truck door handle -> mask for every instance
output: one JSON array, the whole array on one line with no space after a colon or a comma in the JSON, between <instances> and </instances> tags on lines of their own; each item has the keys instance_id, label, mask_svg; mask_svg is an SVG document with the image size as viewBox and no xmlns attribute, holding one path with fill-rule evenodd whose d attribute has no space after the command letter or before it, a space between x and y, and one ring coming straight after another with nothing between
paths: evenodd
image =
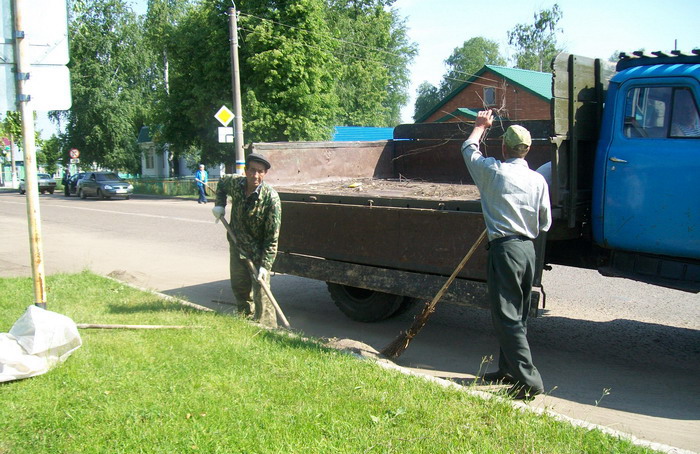
<instances>
[{"instance_id":1,"label":"truck door handle","mask_svg":"<svg viewBox=\"0 0 700 454\"><path fill-rule=\"evenodd\" d=\"M628 161L614 157L610 157L609 160L613 162L620 163L627 163Z\"/></svg>"}]
</instances>

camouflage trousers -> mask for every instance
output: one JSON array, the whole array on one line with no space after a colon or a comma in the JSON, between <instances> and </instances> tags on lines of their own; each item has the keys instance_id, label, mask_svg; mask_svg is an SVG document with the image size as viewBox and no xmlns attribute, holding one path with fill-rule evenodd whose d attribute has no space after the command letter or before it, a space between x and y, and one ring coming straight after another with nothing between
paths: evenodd
<instances>
[{"instance_id":1,"label":"camouflage trousers","mask_svg":"<svg viewBox=\"0 0 700 454\"><path fill-rule=\"evenodd\" d=\"M230 274L231 286L236 302L239 314L250 317L264 325L271 327L277 327L277 319L275 310L272 303L260 285L256 281L252 279L245 260L241 259L238 250L232 247L230 249ZM265 280L269 288L270 282L270 277L268 273Z\"/></svg>"}]
</instances>

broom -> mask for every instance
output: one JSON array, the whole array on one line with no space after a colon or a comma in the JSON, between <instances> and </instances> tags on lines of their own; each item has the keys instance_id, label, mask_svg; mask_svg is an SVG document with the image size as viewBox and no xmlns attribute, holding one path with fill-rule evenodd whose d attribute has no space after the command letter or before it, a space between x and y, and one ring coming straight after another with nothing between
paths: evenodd
<instances>
[{"instance_id":1,"label":"broom","mask_svg":"<svg viewBox=\"0 0 700 454\"><path fill-rule=\"evenodd\" d=\"M384 356L391 358L398 358L407 348L410 342L418 333L427 322L429 318L435 310L435 307L454 280L472 256L481 242L486 238L487 231L485 229L474 243L469 251L455 269L442 287L433 298L430 302L428 302L422 312L415 317L413 323L409 329L401 333L397 338L384 348L381 352Z\"/></svg>"}]
</instances>

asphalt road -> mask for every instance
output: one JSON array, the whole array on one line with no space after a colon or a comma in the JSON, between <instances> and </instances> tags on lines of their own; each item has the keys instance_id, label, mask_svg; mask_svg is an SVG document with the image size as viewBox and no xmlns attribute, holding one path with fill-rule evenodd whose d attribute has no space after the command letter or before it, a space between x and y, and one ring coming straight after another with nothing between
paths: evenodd
<instances>
[{"instance_id":1,"label":"asphalt road","mask_svg":"<svg viewBox=\"0 0 700 454\"><path fill-rule=\"evenodd\" d=\"M628 433L640 439L693 451L700 449L700 296L619 279L605 278L592 271L557 266L543 276L548 304L542 316L531 321L528 329L535 362L543 376L548 393L535 399L530 406L550 409L567 416ZM228 250L223 226L212 223L211 204L199 205L193 201L137 197L127 201L66 198L58 194L40 196L45 268L47 274L88 270L115 277L144 288L150 288L225 312L232 311L232 297L228 282ZM407 350L397 361L399 365L468 384L487 367L483 359L498 353L488 312L455 305L442 305ZM272 277L272 290L294 329L314 337L355 339L380 350L408 327L421 307L389 321L367 324L353 322L341 314L331 302L324 283L292 276L278 275ZM17 193L0 192L0 277L31 276L25 198ZM33 301L17 302L20 307Z\"/></svg>"}]
</instances>

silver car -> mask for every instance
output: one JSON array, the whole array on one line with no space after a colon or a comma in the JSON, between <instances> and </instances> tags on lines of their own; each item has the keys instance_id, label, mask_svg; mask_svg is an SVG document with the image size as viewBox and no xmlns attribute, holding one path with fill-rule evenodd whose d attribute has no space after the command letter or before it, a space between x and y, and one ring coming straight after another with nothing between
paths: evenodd
<instances>
[{"instance_id":1,"label":"silver car","mask_svg":"<svg viewBox=\"0 0 700 454\"><path fill-rule=\"evenodd\" d=\"M44 173L38 173L37 175L38 185L39 191L43 194L47 192L53 194L56 186L56 182L52 176L48 174ZM20 194L26 194L26 183L24 179L21 179L19 186L19 190Z\"/></svg>"},{"instance_id":2,"label":"silver car","mask_svg":"<svg viewBox=\"0 0 700 454\"><path fill-rule=\"evenodd\" d=\"M103 199L107 199L113 197L123 197L128 200L133 192L133 186L127 181L123 179L113 172L87 172L83 177L77 181L77 191L80 198L84 199L89 196L96 196Z\"/></svg>"}]
</instances>

